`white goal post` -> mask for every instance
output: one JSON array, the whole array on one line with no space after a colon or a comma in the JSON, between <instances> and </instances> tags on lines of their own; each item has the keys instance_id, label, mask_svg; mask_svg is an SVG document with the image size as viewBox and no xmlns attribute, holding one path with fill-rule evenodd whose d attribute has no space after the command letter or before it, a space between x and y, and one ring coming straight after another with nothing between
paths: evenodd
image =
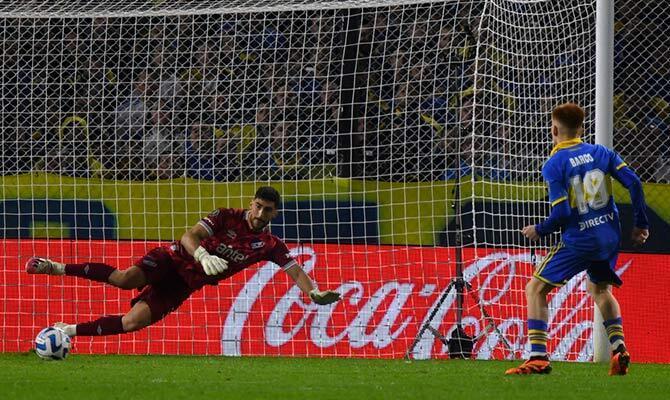
<instances>
[{"instance_id":1,"label":"white goal post","mask_svg":"<svg viewBox=\"0 0 670 400\"><path fill-rule=\"evenodd\" d=\"M596 73L595 90L596 96L595 115L596 143L612 148L613 144L614 120L613 116L614 76L614 1L596 0ZM594 306L594 332L593 336L594 344L594 361L603 363L609 361L611 352L606 330L603 324L603 318L598 308Z\"/></svg>"}]
</instances>

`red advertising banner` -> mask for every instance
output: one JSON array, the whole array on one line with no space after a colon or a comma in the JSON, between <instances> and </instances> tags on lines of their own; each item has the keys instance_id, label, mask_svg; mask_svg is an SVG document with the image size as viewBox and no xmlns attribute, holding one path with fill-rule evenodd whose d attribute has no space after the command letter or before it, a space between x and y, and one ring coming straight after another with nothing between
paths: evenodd
<instances>
[{"instance_id":1,"label":"red advertising banner","mask_svg":"<svg viewBox=\"0 0 670 400\"><path fill-rule=\"evenodd\" d=\"M303 296L287 275L272 263L257 265L216 286L208 287L196 293L175 312L156 325L135 333L95 338L77 337L74 341L74 353L197 354L402 358L429 315L435 314L430 327L448 336L456 321L456 291L447 291L455 269L453 248L359 245L313 244L289 247L320 287L340 291L343 300L331 306L316 306ZM128 310L130 300L136 293L72 277L31 276L23 273L23 265L33 253L69 262L97 261L125 268L158 243L40 240L4 240L0 288L4 306L0 307L0 324L3 339L0 351L29 351L35 335L41 328L61 320L70 323L92 320L101 315L122 314ZM524 358L528 349L525 322L526 316L524 287L533 269L531 253L519 250L463 249L464 277L472 286L463 306L463 326L470 335L477 337L473 358ZM664 271L670 256L621 253L616 271L626 283L614 292L621 303L627 344L637 362L670 362L670 350L657 344L670 341L670 333L664 328L665 289L670 283L670 279ZM550 294L549 349L553 359L588 361L593 357L592 336L593 303L586 291L586 277L581 275ZM448 357L447 348L427 330L411 354L416 359Z\"/></svg>"}]
</instances>

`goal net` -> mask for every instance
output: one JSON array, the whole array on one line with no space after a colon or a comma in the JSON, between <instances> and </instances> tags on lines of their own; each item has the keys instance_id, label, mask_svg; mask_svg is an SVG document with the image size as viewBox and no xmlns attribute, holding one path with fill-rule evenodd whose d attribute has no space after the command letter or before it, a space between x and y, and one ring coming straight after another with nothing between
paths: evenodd
<instances>
[{"instance_id":1,"label":"goal net","mask_svg":"<svg viewBox=\"0 0 670 400\"><path fill-rule=\"evenodd\" d=\"M85 322L104 314L124 314L136 293L70 277L28 276L23 265L34 254L65 262L103 262L124 269L155 246L169 244L216 207L246 208L258 185L269 184L283 193L282 214L271 224L272 232L282 238L320 287L341 291L344 300L327 308L313 305L275 264L261 264L195 294L164 321L136 333L112 337L75 338L75 352L376 357L403 357L420 333L410 355L415 359L448 357L450 349L438 337L452 335L458 324L474 341L473 358L522 358L528 354L524 285L556 237L532 246L518 232L522 225L539 222L550 211L539 171L550 150L550 109L561 102L576 101L587 109L586 140L592 142L594 103L594 2L553 1L463 0L420 3L409 1L309 2L305 1L203 2L109 1L95 2L7 3L0 7L2 116L1 169L2 248L1 265L0 351L27 351L39 329L58 321ZM550 351L553 359L591 360L592 303L587 297L583 275L550 296ZM449 284L461 273L468 289L462 294ZM621 274L632 262L622 257Z\"/></svg>"}]
</instances>

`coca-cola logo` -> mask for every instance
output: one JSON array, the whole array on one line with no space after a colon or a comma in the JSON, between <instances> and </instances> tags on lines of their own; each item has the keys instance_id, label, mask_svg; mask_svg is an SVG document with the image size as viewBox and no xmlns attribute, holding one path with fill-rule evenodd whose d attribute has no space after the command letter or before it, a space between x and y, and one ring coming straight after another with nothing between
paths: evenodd
<instances>
[{"instance_id":1,"label":"coca-cola logo","mask_svg":"<svg viewBox=\"0 0 670 400\"><path fill-rule=\"evenodd\" d=\"M446 293L451 265L437 262L443 255L434 253L448 249L435 249L431 257L429 249L413 249L409 260L395 260L398 264L393 267L369 260L365 254L349 259L353 264L364 262L369 270L328 288L342 293L342 301L328 306L318 306L304 298L297 286L288 284L283 292L278 292L279 267L271 263L264 264L247 280L228 310L222 333L222 354L236 356L253 352L261 338L265 349L274 349L281 355L284 345L295 349L297 344L307 354L358 354L369 357L374 352L387 357L401 357L423 324L434 311L431 327L448 334L454 327L456 291ZM484 318L480 306L473 301L464 309L463 326L474 336L482 335L475 348L475 356L480 359L525 357L529 349L525 328L525 298L523 288L533 269L531 253L503 251L486 252L478 257L474 249L466 249L465 256L473 261L464 266L464 279L472 284L481 305L491 318ZM586 292L586 274L580 274L550 296L549 336L554 338L552 359L592 359L593 349L591 345L593 304ZM323 258L335 259L327 253L324 257L313 247L299 247L291 250L291 256L302 260L303 270L317 276L337 268L341 271L350 271L340 259L337 267L332 267ZM446 356L447 349L427 330L420 339L412 355L416 359ZM629 267L628 262L618 270L619 275ZM443 294L447 295L442 303L438 302ZM355 279L367 276L369 281Z\"/></svg>"},{"instance_id":2,"label":"coca-cola logo","mask_svg":"<svg viewBox=\"0 0 670 400\"><path fill-rule=\"evenodd\" d=\"M131 341L114 337L77 338L77 353L168 354L201 354L368 357L402 358L432 310L436 315L431 325L448 336L455 324L457 299L453 293L446 295L442 304L437 303L455 274L456 253L453 248L376 245L314 244L308 247L292 248L291 252L323 289L338 289L345 297L333 306L316 306L296 288L290 277L273 264L257 265L195 293L177 310L159 323L134 333ZM36 252L48 255L53 247L63 251L61 258L83 262L91 259L90 253L113 255L106 259L111 265L129 265L153 248L166 244L157 242L22 240L5 239L5 279L0 284L7 294L0 316L8 335L16 339L0 342L0 352L26 352L33 346L34 329L12 329L22 325L27 313L32 315L31 327L47 326L59 315L65 319L92 320L100 316L99 308L82 306L81 299L113 299L105 303L105 313L122 314L134 294L108 286L24 274L22 256ZM474 358L523 358L527 349L525 285L533 270L528 252L515 249L464 248L462 252L466 277L492 319L482 318L482 313L469 294L465 298L462 322L468 334L481 336L474 347ZM670 262L668 255L621 253L617 274L626 274L624 286L614 291L622 309L628 346L640 362L670 362L670 352L657 346L664 338L665 316L649 304L666 304L665 289L670 283L662 268ZM586 292L586 278L582 275L550 294L549 348L554 359L591 360L594 349L590 340L593 333L593 305ZM447 357L447 348L428 332L420 340L412 355L417 358ZM190 334L170 336L170 346L165 346L166 332L181 332L185 329ZM607 339L599 352L609 353Z\"/></svg>"}]
</instances>

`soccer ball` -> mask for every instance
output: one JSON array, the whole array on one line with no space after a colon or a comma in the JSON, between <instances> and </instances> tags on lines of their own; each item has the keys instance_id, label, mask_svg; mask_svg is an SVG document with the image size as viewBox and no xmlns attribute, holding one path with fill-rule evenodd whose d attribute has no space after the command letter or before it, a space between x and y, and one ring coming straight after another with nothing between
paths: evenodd
<instances>
[{"instance_id":1,"label":"soccer ball","mask_svg":"<svg viewBox=\"0 0 670 400\"><path fill-rule=\"evenodd\" d=\"M35 340L35 350L37 355L41 358L47 360L63 360L67 355L71 345L71 338L61 330L53 327L47 327L39 332Z\"/></svg>"}]
</instances>

